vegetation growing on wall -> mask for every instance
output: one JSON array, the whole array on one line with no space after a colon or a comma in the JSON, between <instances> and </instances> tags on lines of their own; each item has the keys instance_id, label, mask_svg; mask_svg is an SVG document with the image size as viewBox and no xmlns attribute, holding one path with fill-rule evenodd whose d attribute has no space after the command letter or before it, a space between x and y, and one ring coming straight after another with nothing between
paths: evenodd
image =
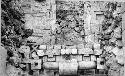
<instances>
[{"instance_id":1,"label":"vegetation growing on wall","mask_svg":"<svg viewBox=\"0 0 125 76\"><path fill-rule=\"evenodd\" d=\"M2 19L1 28L1 34L2 36L1 41L4 46L19 47L20 47L21 44L23 40L29 36L33 33L33 31L29 29L25 29L24 26L25 23L24 18L24 13L20 9L18 10L13 7L13 4L16 0L15 1L11 0L2 0L1 3L1 11L2 9L1 14L1 21Z\"/></svg>"}]
</instances>

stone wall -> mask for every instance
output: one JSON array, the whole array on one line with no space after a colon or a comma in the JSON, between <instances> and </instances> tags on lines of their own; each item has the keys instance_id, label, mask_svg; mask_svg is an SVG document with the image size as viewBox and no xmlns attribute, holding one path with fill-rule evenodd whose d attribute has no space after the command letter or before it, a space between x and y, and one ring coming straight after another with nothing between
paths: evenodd
<instances>
[{"instance_id":1,"label":"stone wall","mask_svg":"<svg viewBox=\"0 0 125 76\"><path fill-rule=\"evenodd\" d=\"M25 14L25 18L26 22L25 24L25 28L29 29L33 29L34 33L33 32L33 36L32 36L27 39L34 41L32 42L36 41L34 42L45 44L43 43L48 44L52 43L51 42L51 30L53 29L51 29L55 22L56 16L55 18L56 14L55 16L56 12L55 11L56 8L55 1L51 0L45 1L40 3L36 1L32 0L31 1L27 1L23 3L22 1L22 6L25 6L23 7Z\"/></svg>"}]
</instances>

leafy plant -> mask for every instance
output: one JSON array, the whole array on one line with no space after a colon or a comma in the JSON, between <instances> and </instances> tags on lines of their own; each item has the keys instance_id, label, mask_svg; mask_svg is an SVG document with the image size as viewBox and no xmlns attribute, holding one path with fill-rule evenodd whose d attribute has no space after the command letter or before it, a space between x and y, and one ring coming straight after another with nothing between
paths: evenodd
<instances>
[{"instance_id":1,"label":"leafy plant","mask_svg":"<svg viewBox=\"0 0 125 76\"><path fill-rule=\"evenodd\" d=\"M20 9L18 10L14 8L13 3L17 1L18 0L13 1L15 0L2 0L1 3L1 22L2 20L1 25L1 37L2 35L1 40L2 44L4 44L4 46L20 47L20 45L22 41L23 40L24 40L28 37L32 35L33 31L34 30L29 29L25 29L24 26L25 23L24 18L24 13Z\"/></svg>"}]
</instances>

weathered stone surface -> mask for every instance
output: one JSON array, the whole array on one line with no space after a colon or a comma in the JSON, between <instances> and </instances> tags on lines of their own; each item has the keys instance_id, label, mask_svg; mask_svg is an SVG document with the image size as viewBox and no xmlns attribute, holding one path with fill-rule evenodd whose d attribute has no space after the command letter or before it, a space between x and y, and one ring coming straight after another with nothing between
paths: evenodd
<instances>
[{"instance_id":1,"label":"weathered stone surface","mask_svg":"<svg viewBox=\"0 0 125 76\"><path fill-rule=\"evenodd\" d=\"M60 45L54 45L54 49L61 49L63 47Z\"/></svg>"},{"instance_id":2,"label":"weathered stone surface","mask_svg":"<svg viewBox=\"0 0 125 76\"><path fill-rule=\"evenodd\" d=\"M47 61L51 62L56 61L56 58L54 57L49 57L48 59L47 57Z\"/></svg>"},{"instance_id":3,"label":"weathered stone surface","mask_svg":"<svg viewBox=\"0 0 125 76\"><path fill-rule=\"evenodd\" d=\"M105 61L101 58L97 58L97 69L106 69L105 63L102 63Z\"/></svg>"},{"instance_id":4,"label":"weathered stone surface","mask_svg":"<svg viewBox=\"0 0 125 76\"><path fill-rule=\"evenodd\" d=\"M125 31L123 31L122 34L122 40L124 47L125 45Z\"/></svg>"},{"instance_id":5,"label":"weathered stone surface","mask_svg":"<svg viewBox=\"0 0 125 76\"><path fill-rule=\"evenodd\" d=\"M95 55L101 55L102 53L102 49L95 49L94 52Z\"/></svg>"},{"instance_id":6,"label":"weathered stone surface","mask_svg":"<svg viewBox=\"0 0 125 76\"><path fill-rule=\"evenodd\" d=\"M65 54L77 54L77 49L61 49L61 53L62 55Z\"/></svg>"},{"instance_id":7,"label":"weathered stone surface","mask_svg":"<svg viewBox=\"0 0 125 76\"><path fill-rule=\"evenodd\" d=\"M37 50L38 57L39 56L44 56L45 54L43 50Z\"/></svg>"},{"instance_id":8,"label":"weathered stone surface","mask_svg":"<svg viewBox=\"0 0 125 76\"><path fill-rule=\"evenodd\" d=\"M7 76L6 71L6 61L7 55L7 51L4 47L0 46L0 68L1 66L0 71L0 75L3 76Z\"/></svg>"},{"instance_id":9,"label":"weathered stone surface","mask_svg":"<svg viewBox=\"0 0 125 76\"><path fill-rule=\"evenodd\" d=\"M90 56L85 56L83 55L82 57L83 61L90 61Z\"/></svg>"},{"instance_id":10,"label":"weathered stone surface","mask_svg":"<svg viewBox=\"0 0 125 76\"><path fill-rule=\"evenodd\" d=\"M37 60L32 60L31 63L31 69L41 69L41 59Z\"/></svg>"},{"instance_id":11,"label":"weathered stone surface","mask_svg":"<svg viewBox=\"0 0 125 76\"><path fill-rule=\"evenodd\" d=\"M44 44L42 45L46 44L50 44L51 40L51 37L50 36L44 37L39 37L35 36L37 37L33 36L31 36L27 38L29 41L36 42L38 44Z\"/></svg>"},{"instance_id":12,"label":"weathered stone surface","mask_svg":"<svg viewBox=\"0 0 125 76\"><path fill-rule=\"evenodd\" d=\"M43 50L47 49L47 46L45 45L40 45L39 48L41 50Z\"/></svg>"},{"instance_id":13,"label":"weathered stone surface","mask_svg":"<svg viewBox=\"0 0 125 76\"><path fill-rule=\"evenodd\" d=\"M89 48L86 48L82 49L78 49L78 54L85 54L86 55L93 54L93 50Z\"/></svg>"},{"instance_id":14,"label":"weathered stone surface","mask_svg":"<svg viewBox=\"0 0 125 76\"><path fill-rule=\"evenodd\" d=\"M94 49L100 49L100 44L98 43L94 43L94 47L93 45Z\"/></svg>"},{"instance_id":15,"label":"weathered stone surface","mask_svg":"<svg viewBox=\"0 0 125 76\"><path fill-rule=\"evenodd\" d=\"M59 71L60 75L76 75L77 73L78 67L78 63L77 62L73 62L71 63L59 63Z\"/></svg>"}]
</instances>

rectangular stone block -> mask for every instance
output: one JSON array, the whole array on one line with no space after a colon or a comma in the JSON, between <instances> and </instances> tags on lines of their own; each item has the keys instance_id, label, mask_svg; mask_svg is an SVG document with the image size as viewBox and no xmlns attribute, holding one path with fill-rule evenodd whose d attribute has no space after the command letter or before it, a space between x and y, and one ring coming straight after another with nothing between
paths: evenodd
<instances>
[{"instance_id":1,"label":"rectangular stone block","mask_svg":"<svg viewBox=\"0 0 125 76\"><path fill-rule=\"evenodd\" d=\"M54 57L49 57L48 56L47 61L53 62L54 61L56 61L55 55Z\"/></svg>"},{"instance_id":2,"label":"rectangular stone block","mask_svg":"<svg viewBox=\"0 0 125 76\"><path fill-rule=\"evenodd\" d=\"M45 45L40 45L39 48L41 50L43 50L47 49L47 46Z\"/></svg>"},{"instance_id":3,"label":"rectangular stone block","mask_svg":"<svg viewBox=\"0 0 125 76\"><path fill-rule=\"evenodd\" d=\"M94 55L98 55L102 54L102 49L95 49L94 51Z\"/></svg>"},{"instance_id":4,"label":"rectangular stone block","mask_svg":"<svg viewBox=\"0 0 125 76\"><path fill-rule=\"evenodd\" d=\"M39 56L44 56L45 55L44 50L37 50L38 57Z\"/></svg>"},{"instance_id":5,"label":"rectangular stone block","mask_svg":"<svg viewBox=\"0 0 125 76\"><path fill-rule=\"evenodd\" d=\"M47 62L47 58L49 57L45 56L44 56L42 60L43 62Z\"/></svg>"},{"instance_id":6,"label":"rectangular stone block","mask_svg":"<svg viewBox=\"0 0 125 76\"><path fill-rule=\"evenodd\" d=\"M47 50L51 50L55 48L54 47L53 45L47 45Z\"/></svg>"},{"instance_id":7,"label":"rectangular stone block","mask_svg":"<svg viewBox=\"0 0 125 76\"><path fill-rule=\"evenodd\" d=\"M83 55L82 57L83 61L90 61L90 56L85 56Z\"/></svg>"},{"instance_id":8,"label":"rectangular stone block","mask_svg":"<svg viewBox=\"0 0 125 76\"><path fill-rule=\"evenodd\" d=\"M78 61L78 62L81 61L82 61L82 55L70 55L71 59L74 59Z\"/></svg>"},{"instance_id":9,"label":"rectangular stone block","mask_svg":"<svg viewBox=\"0 0 125 76\"><path fill-rule=\"evenodd\" d=\"M66 60L61 56L56 56L56 62L64 62Z\"/></svg>"},{"instance_id":10,"label":"rectangular stone block","mask_svg":"<svg viewBox=\"0 0 125 76\"><path fill-rule=\"evenodd\" d=\"M53 49L52 51L53 55L60 55L61 54L60 49Z\"/></svg>"},{"instance_id":11,"label":"rectangular stone block","mask_svg":"<svg viewBox=\"0 0 125 76\"><path fill-rule=\"evenodd\" d=\"M86 48L82 49L78 49L78 54L85 54L86 55L93 54L93 50L89 48Z\"/></svg>"},{"instance_id":12,"label":"rectangular stone block","mask_svg":"<svg viewBox=\"0 0 125 76\"><path fill-rule=\"evenodd\" d=\"M61 49L63 47L60 45L54 45L54 49Z\"/></svg>"},{"instance_id":13,"label":"rectangular stone block","mask_svg":"<svg viewBox=\"0 0 125 76\"><path fill-rule=\"evenodd\" d=\"M41 60L41 59L37 60L31 60L31 69L41 69L41 63L42 65Z\"/></svg>"},{"instance_id":14,"label":"rectangular stone block","mask_svg":"<svg viewBox=\"0 0 125 76\"><path fill-rule=\"evenodd\" d=\"M94 47L93 45L94 49L100 49L100 43L94 43Z\"/></svg>"},{"instance_id":15,"label":"rectangular stone block","mask_svg":"<svg viewBox=\"0 0 125 76\"><path fill-rule=\"evenodd\" d=\"M79 44L75 47L78 49L84 49L85 48L85 44Z\"/></svg>"},{"instance_id":16,"label":"rectangular stone block","mask_svg":"<svg viewBox=\"0 0 125 76\"><path fill-rule=\"evenodd\" d=\"M76 45L71 45L73 46L66 46L66 49L76 49Z\"/></svg>"},{"instance_id":17,"label":"rectangular stone block","mask_svg":"<svg viewBox=\"0 0 125 76\"><path fill-rule=\"evenodd\" d=\"M65 54L77 54L77 49L61 49L61 53L62 55Z\"/></svg>"}]
</instances>

